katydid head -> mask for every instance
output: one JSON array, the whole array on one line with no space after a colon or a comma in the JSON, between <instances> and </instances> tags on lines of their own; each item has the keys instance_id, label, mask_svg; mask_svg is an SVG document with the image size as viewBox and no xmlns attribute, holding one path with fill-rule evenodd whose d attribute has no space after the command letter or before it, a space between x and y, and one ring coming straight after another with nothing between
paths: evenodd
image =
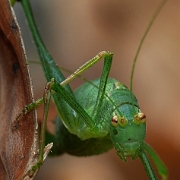
<instances>
[{"instance_id":1,"label":"katydid head","mask_svg":"<svg viewBox=\"0 0 180 180\"><path fill-rule=\"evenodd\" d=\"M124 161L126 161L126 157L132 157L132 159L134 159L138 156L138 152L141 147L143 141L144 141L146 133L146 118L144 114L138 110L139 111L130 118L130 116L124 116L116 114L112 117L111 122L110 129L110 133L111 139L117 151L118 156Z\"/></svg>"}]
</instances>

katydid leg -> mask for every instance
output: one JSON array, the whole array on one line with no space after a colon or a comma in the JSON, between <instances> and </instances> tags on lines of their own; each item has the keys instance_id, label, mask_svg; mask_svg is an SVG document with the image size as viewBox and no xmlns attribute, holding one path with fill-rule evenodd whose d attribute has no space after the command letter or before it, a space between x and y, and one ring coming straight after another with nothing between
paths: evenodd
<instances>
[{"instance_id":1,"label":"katydid leg","mask_svg":"<svg viewBox=\"0 0 180 180\"><path fill-rule=\"evenodd\" d=\"M164 180L166 180L167 179L168 171L166 167L160 158L157 154L148 144L144 142L144 149L147 153L152 159L155 164L159 174L160 174L163 179Z\"/></svg>"},{"instance_id":2,"label":"katydid leg","mask_svg":"<svg viewBox=\"0 0 180 180\"><path fill-rule=\"evenodd\" d=\"M30 4L28 0L21 0L21 3L23 8L30 27L32 34L33 37L37 47L45 74L47 81L51 81L53 77L57 83L61 83L64 79L64 77L58 67L53 60L51 56L48 52L41 38L39 33L35 22L33 17L32 10ZM100 105L101 105L104 95L105 86L109 73L111 67L112 59L112 53L107 52L103 51L104 52L100 53L83 66L77 70L79 72L76 74L80 74L93 65L102 58L104 57L104 66L100 84L99 89L98 97L96 103L96 105L94 109ZM73 128L73 121L75 121L76 117L77 116L76 111L69 106L68 103L64 102L60 96L55 93L56 94L52 95L58 111L60 115L61 119L63 119L67 127L69 127L70 132L71 132L71 128ZM87 114L84 110L83 116L86 116L86 123L90 125L91 129L94 125L94 123L91 123L91 118L84 114ZM65 90L69 92L69 93L73 98L74 95L72 91L69 86L70 85L65 85ZM96 111L94 117L97 117L98 110L96 114ZM70 124L69 119L71 119L71 123ZM70 80L72 80L71 77Z\"/></svg>"},{"instance_id":3,"label":"katydid leg","mask_svg":"<svg viewBox=\"0 0 180 180\"><path fill-rule=\"evenodd\" d=\"M147 174L149 179L152 180L157 180L158 179L152 167L146 154L143 148L140 149L138 154L141 161Z\"/></svg>"},{"instance_id":4,"label":"katydid leg","mask_svg":"<svg viewBox=\"0 0 180 180\"><path fill-rule=\"evenodd\" d=\"M25 106L25 107L18 115L15 120L12 124L12 128L13 130L16 129L17 126L20 126L18 125L22 119L21 118L22 116L39 107L43 102L43 98L41 98L37 100L38 101L33 102L30 104Z\"/></svg>"},{"instance_id":5,"label":"katydid leg","mask_svg":"<svg viewBox=\"0 0 180 180\"><path fill-rule=\"evenodd\" d=\"M24 179L26 176L33 177L34 173L36 173L40 168L42 164L44 159L45 149L45 137L46 127L48 116L50 101L51 96L50 92L49 83L47 83L45 87L44 94L43 98L41 98L44 103L43 120L41 128L40 137L39 141L41 142L39 144L40 148L38 154L38 160L36 164L32 166L30 170L25 174Z\"/></svg>"}]
</instances>

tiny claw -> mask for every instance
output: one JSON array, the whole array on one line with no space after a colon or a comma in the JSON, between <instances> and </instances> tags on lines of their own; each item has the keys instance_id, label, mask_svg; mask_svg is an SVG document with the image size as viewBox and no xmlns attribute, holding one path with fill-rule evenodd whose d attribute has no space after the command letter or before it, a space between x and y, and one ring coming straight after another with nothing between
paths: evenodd
<instances>
[{"instance_id":1,"label":"tiny claw","mask_svg":"<svg viewBox=\"0 0 180 180\"><path fill-rule=\"evenodd\" d=\"M122 161L127 162L127 160L125 156L124 155L124 151L122 147L118 144L116 142L115 149L116 150L118 150L116 152L118 156L119 156Z\"/></svg>"}]
</instances>

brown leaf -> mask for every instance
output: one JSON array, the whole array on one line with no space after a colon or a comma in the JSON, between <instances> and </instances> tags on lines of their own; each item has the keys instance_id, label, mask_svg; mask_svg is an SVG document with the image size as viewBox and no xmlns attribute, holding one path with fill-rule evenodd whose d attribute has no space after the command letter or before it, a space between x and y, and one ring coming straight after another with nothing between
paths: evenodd
<instances>
[{"instance_id":1,"label":"brown leaf","mask_svg":"<svg viewBox=\"0 0 180 180\"><path fill-rule=\"evenodd\" d=\"M37 123L36 112L34 111L22 116L19 123L15 123L16 117L26 105L31 103L33 100L32 87L28 70L28 67L25 55L24 47L22 41L20 31L17 23L12 9L8 0L1 0L0 3L0 80L1 84L0 97L1 97L0 104L0 180L10 179L13 180L17 180L22 179L24 175L30 168L37 158Z\"/></svg>"}]
</instances>

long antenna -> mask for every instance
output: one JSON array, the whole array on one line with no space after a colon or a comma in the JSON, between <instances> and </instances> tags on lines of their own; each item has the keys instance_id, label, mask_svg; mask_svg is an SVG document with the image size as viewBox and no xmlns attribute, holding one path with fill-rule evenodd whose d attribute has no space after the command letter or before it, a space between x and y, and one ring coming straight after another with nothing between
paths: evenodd
<instances>
[{"instance_id":1,"label":"long antenna","mask_svg":"<svg viewBox=\"0 0 180 180\"><path fill-rule=\"evenodd\" d=\"M135 57L133 61L132 71L131 72L130 85L130 89L132 92L133 84L133 79L134 75L135 67L137 60L137 58L142 47L144 41L147 36L147 35L151 28L154 22L164 6L167 1L168 0L162 0L162 1L159 5L155 11L149 24L141 40L135 55Z\"/></svg>"}]
</instances>

